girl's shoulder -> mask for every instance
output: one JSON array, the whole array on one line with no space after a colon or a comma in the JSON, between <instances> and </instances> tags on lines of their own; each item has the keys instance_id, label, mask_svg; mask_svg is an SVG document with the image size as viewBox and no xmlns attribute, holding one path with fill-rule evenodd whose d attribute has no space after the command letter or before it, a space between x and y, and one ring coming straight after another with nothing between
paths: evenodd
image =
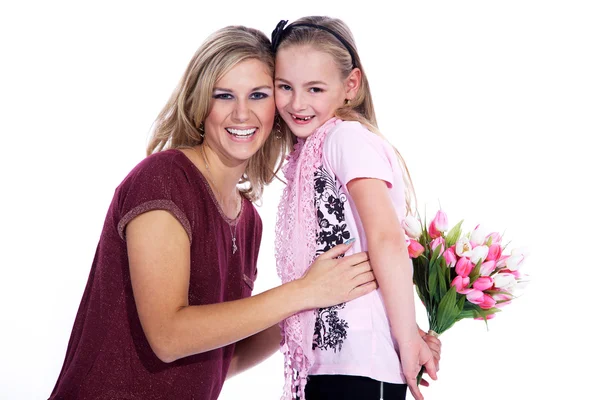
<instances>
[{"instance_id":1,"label":"girl's shoulder","mask_svg":"<svg viewBox=\"0 0 600 400\"><path fill-rule=\"evenodd\" d=\"M357 121L340 121L332 128L330 134L328 138L330 138L341 135L346 134L359 135L357 136L369 134L373 133L367 129L364 125Z\"/></svg>"},{"instance_id":2,"label":"girl's shoulder","mask_svg":"<svg viewBox=\"0 0 600 400\"><path fill-rule=\"evenodd\" d=\"M365 146L374 147L382 150L386 149L390 145L381 136L371 131L364 125L357 121L341 121L333 127L326 139L325 138L324 148L351 147L358 147Z\"/></svg>"}]
</instances>

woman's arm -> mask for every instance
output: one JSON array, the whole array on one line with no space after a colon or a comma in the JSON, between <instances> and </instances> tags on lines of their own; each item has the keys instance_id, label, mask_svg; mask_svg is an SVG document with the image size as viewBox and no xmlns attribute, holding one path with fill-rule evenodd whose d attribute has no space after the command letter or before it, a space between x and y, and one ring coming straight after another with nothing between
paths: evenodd
<instances>
[{"instance_id":1,"label":"woman's arm","mask_svg":"<svg viewBox=\"0 0 600 400\"><path fill-rule=\"evenodd\" d=\"M405 241L405 235L399 221L385 182L378 179L366 179L359 178L350 181L347 185L349 193L355 204L364 228L368 243L370 261L382 294L388 317L390 321L392 333L399 345L402 368L413 396L417 399L423 399L416 383L416 376L420 369L421 365L425 365L430 376L436 380L434 361L431 352L421 337L416 323L411 262L408 253Z\"/></svg>"},{"instance_id":2,"label":"woman's arm","mask_svg":"<svg viewBox=\"0 0 600 400\"><path fill-rule=\"evenodd\" d=\"M170 362L191 355L204 352L236 342L266 329L295 313L302 310L333 305L361 296L375 289L376 285L365 254L335 260L351 246L343 244L322 255L302 278L248 298L215 304L194 306L188 304L190 265L190 244L187 234L179 222L168 211L156 210L142 214L131 221L126 227L126 236L133 293L142 327L150 345L157 356L164 362Z\"/></svg>"},{"instance_id":3,"label":"woman's arm","mask_svg":"<svg viewBox=\"0 0 600 400\"><path fill-rule=\"evenodd\" d=\"M281 327L277 324L261 332L251 336L236 343L234 355L229 367L227 375L228 379L251 368L260 363L268 358L278 350L281 340Z\"/></svg>"}]
</instances>

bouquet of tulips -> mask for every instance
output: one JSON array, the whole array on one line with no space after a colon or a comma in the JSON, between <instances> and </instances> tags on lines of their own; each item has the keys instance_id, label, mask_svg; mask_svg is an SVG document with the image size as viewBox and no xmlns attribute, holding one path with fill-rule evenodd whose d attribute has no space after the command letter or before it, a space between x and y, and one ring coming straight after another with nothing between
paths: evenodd
<instances>
[{"instance_id":1,"label":"bouquet of tulips","mask_svg":"<svg viewBox=\"0 0 600 400\"><path fill-rule=\"evenodd\" d=\"M414 268L413 279L417 293L426 308L429 325L429 334L440 335L461 319L472 318L487 321L495 316L503 306L509 304L526 281L526 276L519 271L527 254L523 249L514 249L508 254L502 236L496 232L486 232L479 224L471 231L462 231L462 220L449 230L447 215L440 209L429 225L412 216L407 216L403 223L403 227L406 233L409 254L412 259ZM417 378L420 383L423 369Z\"/></svg>"}]
</instances>

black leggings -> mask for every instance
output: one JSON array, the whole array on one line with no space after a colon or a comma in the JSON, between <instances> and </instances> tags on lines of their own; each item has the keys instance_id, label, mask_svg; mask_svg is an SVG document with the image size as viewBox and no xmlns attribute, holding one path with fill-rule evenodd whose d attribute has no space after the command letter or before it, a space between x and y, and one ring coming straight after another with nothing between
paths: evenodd
<instances>
[{"instance_id":1,"label":"black leggings","mask_svg":"<svg viewBox=\"0 0 600 400\"><path fill-rule=\"evenodd\" d=\"M407 389L407 384L401 384L383 383L383 397L381 397L382 387L381 382L366 377L343 375L309 375L305 390L306 400L378 400L382 398L386 400L405 400Z\"/></svg>"}]
</instances>

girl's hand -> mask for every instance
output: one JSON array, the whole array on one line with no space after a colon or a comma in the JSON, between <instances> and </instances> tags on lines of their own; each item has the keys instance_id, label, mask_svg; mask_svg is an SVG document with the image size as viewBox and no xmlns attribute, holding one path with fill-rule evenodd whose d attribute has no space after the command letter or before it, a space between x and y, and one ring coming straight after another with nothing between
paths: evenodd
<instances>
[{"instance_id":1,"label":"girl's hand","mask_svg":"<svg viewBox=\"0 0 600 400\"><path fill-rule=\"evenodd\" d=\"M419 334L415 332L414 338L399 344L399 348L402 370L409 388L415 400L423 400L424 398L418 386L416 377L423 365L428 374L433 380L437 380L435 361L434 357L429 347Z\"/></svg>"},{"instance_id":2,"label":"girl's hand","mask_svg":"<svg viewBox=\"0 0 600 400\"><path fill-rule=\"evenodd\" d=\"M419 329L419 333L428 346L433 355L435 367L437 373L439 370L439 362L441 358L441 341L435 336L429 334ZM425 387L427 387L430 385L428 381L423 378L420 384Z\"/></svg>"},{"instance_id":3,"label":"girl's hand","mask_svg":"<svg viewBox=\"0 0 600 400\"><path fill-rule=\"evenodd\" d=\"M307 309L327 307L349 301L375 290L377 286L373 272L369 263L368 254L364 252L355 254L347 257L337 258L350 248L352 244L342 244L336 246L318 257L300 280L304 287Z\"/></svg>"}]
</instances>

